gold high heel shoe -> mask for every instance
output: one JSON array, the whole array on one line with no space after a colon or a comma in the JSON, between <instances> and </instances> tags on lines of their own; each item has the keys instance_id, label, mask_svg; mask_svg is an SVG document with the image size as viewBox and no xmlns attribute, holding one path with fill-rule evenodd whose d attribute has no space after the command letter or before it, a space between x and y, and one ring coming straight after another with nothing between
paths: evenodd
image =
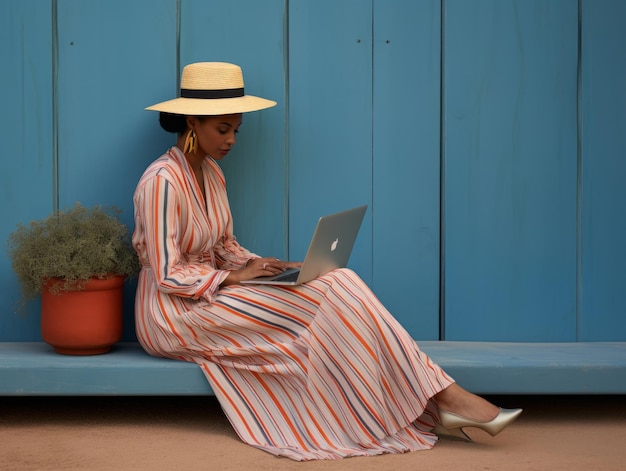
<instances>
[{"instance_id":1,"label":"gold high heel shoe","mask_svg":"<svg viewBox=\"0 0 626 471\"><path fill-rule=\"evenodd\" d=\"M482 429L492 436L496 435L509 425L516 420L518 416L522 413L522 409L500 409L499 413L495 418L488 422L481 422L469 419L447 411L440 410L440 423L431 431L439 436L454 439L466 441L472 441L470 437L466 435L462 429L465 427L474 427Z\"/></svg>"}]
</instances>

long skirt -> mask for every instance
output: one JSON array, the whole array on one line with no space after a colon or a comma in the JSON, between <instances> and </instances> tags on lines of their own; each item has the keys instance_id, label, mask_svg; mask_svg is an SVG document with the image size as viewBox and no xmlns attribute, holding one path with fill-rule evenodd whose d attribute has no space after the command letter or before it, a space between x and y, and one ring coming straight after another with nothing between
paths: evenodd
<instances>
[{"instance_id":1,"label":"long skirt","mask_svg":"<svg viewBox=\"0 0 626 471\"><path fill-rule=\"evenodd\" d=\"M338 269L298 287L237 285L220 289L212 302L174 297L158 292L148 273L141 276L138 292L142 291L142 304L137 316L137 336L148 353L197 363L202 369L230 422L243 441L268 452L298 460L327 459L404 452L432 448L437 438L430 431L438 421L438 411L432 397L453 383L452 379L425 354L358 276L349 269ZM151 299L147 309L145 299Z\"/></svg>"}]
</instances>

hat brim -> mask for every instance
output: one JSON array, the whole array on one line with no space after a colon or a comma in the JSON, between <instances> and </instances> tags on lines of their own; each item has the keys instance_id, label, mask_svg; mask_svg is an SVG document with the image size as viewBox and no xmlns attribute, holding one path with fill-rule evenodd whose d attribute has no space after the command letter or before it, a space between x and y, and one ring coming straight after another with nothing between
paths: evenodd
<instances>
[{"instance_id":1,"label":"hat brim","mask_svg":"<svg viewBox=\"0 0 626 471\"><path fill-rule=\"evenodd\" d=\"M250 95L246 95L242 97L213 99L182 98L178 98L158 103L144 109L149 110L189 116L203 116L232 114L256 111L272 107L276 105L275 101L270 100Z\"/></svg>"}]
</instances>

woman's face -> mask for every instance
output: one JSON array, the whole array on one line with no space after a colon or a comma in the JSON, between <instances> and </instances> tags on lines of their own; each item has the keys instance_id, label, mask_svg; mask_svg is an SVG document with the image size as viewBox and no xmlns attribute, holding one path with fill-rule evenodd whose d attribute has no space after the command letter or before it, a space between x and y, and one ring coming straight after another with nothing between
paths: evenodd
<instances>
[{"instance_id":1,"label":"woman's face","mask_svg":"<svg viewBox=\"0 0 626 471\"><path fill-rule=\"evenodd\" d=\"M236 134L242 122L242 113L237 114L216 116L209 116L201 118L189 118L189 125L196 131L198 142L198 152L207 154L216 160L220 160L226 156L236 142Z\"/></svg>"}]
</instances>

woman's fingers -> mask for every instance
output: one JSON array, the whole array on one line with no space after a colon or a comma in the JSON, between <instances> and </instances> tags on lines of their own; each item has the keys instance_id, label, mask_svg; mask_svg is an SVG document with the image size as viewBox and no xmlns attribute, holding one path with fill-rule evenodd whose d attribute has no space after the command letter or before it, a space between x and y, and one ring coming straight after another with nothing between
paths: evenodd
<instances>
[{"instance_id":1,"label":"woman's fingers","mask_svg":"<svg viewBox=\"0 0 626 471\"><path fill-rule=\"evenodd\" d=\"M260 276L268 276L274 274L278 274L282 272L286 269L286 265L278 259L271 257L262 258L257 261L255 265L258 265L259 270L263 272Z\"/></svg>"}]
</instances>

